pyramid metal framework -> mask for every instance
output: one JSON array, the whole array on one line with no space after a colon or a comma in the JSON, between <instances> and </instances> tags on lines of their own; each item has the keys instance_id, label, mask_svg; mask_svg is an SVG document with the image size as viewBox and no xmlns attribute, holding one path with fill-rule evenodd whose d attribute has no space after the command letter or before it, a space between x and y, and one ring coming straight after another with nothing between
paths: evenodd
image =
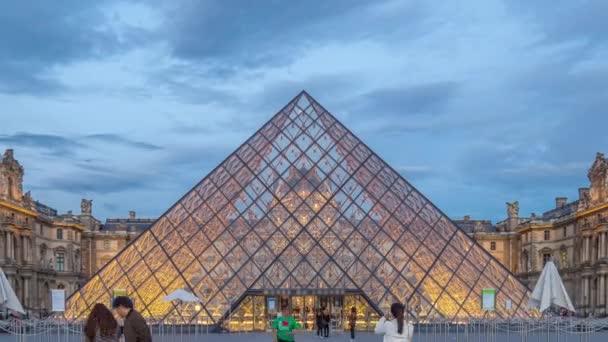
<instances>
[{"instance_id":1,"label":"pyramid metal framework","mask_svg":"<svg viewBox=\"0 0 608 342\"><path fill-rule=\"evenodd\" d=\"M217 324L229 309L225 303L238 303L248 291L270 289L341 289L362 291L375 308L387 308L392 302L408 302L410 309L422 317L456 320L487 315L481 308L481 290L487 288L497 289L496 317L528 317L525 307L528 289L400 175L373 152L309 95L304 91L297 96L154 223L68 299L66 315L70 319L84 318L96 302L109 303L114 289L125 289L134 300L136 307L145 316L161 319L180 314L178 304L159 301L170 292L183 288L197 295L202 300L184 321L204 317Z\"/></svg>"}]
</instances>

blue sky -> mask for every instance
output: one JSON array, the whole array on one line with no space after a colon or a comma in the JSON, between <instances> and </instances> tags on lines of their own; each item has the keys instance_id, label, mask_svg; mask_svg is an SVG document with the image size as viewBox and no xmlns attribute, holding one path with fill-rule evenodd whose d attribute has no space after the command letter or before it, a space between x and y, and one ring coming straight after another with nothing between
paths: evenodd
<instances>
[{"instance_id":1,"label":"blue sky","mask_svg":"<svg viewBox=\"0 0 608 342\"><path fill-rule=\"evenodd\" d=\"M588 184L586 173L597 151L608 152L608 26L606 1L523 1L470 0L465 2L385 0L375 1L94 1L66 0L59 3L51 1L3 1L0 7L0 149L12 147L26 170L25 187L34 197L62 211L79 209L80 198L92 198L94 214L100 218L126 216L129 209L141 216L157 217L303 88L309 92L451 217L469 215L497 220L505 217L505 201L519 200L523 215L552 208L556 196L576 197L577 188Z\"/></svg>"}]
</instances>

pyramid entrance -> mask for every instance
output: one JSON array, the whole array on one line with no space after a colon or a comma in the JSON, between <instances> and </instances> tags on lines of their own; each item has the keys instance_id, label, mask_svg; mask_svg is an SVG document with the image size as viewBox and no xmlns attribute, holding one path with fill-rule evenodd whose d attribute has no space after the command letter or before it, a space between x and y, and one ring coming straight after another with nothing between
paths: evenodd
<instances>
[{"instance_id":1,"label":"pyramid entrance","mask_svg":"<svg viewBox=\"0 0 608 342\"><path fill-rule=\"evenodd\" d=\"M109 304L115 291L127 292L143 315L154 319L225 325L226 317L241 330L265 329L273 313L271 305L287 298L287 305L315 308L333 298L333 307L343 318L344 308L358 306L370 323L393 302L406 303L410 313L423 320L436 318L457 321L468 318L497 317L528 317L525 307L528 289L390 166L386 163L307 93L303 91L291 101L178 201L147 230L125 248L68 300L66 316L72 319L85 318L95 302ZM195 305L163 302L159 300L176 289L186 289L200 298L201 302ZM496 310L489 312L481 310L481 289L496 289ZM335 294L314 291L344 291Z\"/></svg>"}]
</instances>

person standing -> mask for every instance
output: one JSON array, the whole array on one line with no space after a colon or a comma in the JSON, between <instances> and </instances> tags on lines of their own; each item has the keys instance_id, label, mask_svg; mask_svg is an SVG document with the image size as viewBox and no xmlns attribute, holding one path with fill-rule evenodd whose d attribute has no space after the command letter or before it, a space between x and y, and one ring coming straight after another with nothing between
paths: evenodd
<instances>
[{"instance_id":1,"label":"person standing","mask_svg":"<svg viewBox=\"0 0 608 342\"><path fill-rule=\"evenodd\" d=\"M357 315L356 308L353 306L348 316L349 323L350 327L350 341L353 342L354 342L355 338L355 331Z\"/></svg>"},{"instance_id":2,"label":"person standing","mask_svg":"<svg viewBox=\"0 0 608 342\"><path fill-rule=\"evenodd\" d=\"M411 342L413 337L414 329L413 325L406 322L404 317L405 313L405 308L403 304L399 303L393 303L390 310L394 319L388 321L383 315L377 323L375 329L375 333L384 335L383 342Z\"/></svg>"},{"instance_id":3,"label":"person standing","mask_svg":"<svg viewBox=\"0 0 608 342\"><path fill-rule=\"evenodd\" d=\"M330 337L329 336L329 326L331 321L331 317L328 309L326 308L323 310L322 317L323 337L326 338Z\"/></svg>"},{"instance_id":4,"label":"person standing","mask_svg":"<svg viewBox=\"0 0 608 342\"><path fill-rule=\"evenodd\" d=\"M294 342L295 338L293 333L293 329L298 329L302 327L293 317L288 315L288 313L285 309L281 315L277 315L277 317L272 323L272 329L276 330L276 334L277 342Z\"/></svg>"},{"instance_id":5,"label":"person standing","mask_svg":"<svg viewBox=\"0 0 608 342\"><path fill-rule=\"evenodd\" d=\"M100 303L94 304L94 306L86 321L84 329L85 337L87 342L115 342L118 338L118 325L111 312L106 306Z\"/></svg>"},{"instance_id":6,"label":"person standing","mask_svg":"<svg viewBox=\"0 0 608 342\"><path fill-rule=\"evenodd\" d=\"M323 327L322 322L322 309L317 309L315 316L316 320L317 332L317 336L318 338L322 338L322 331Z\"/></svg>"},{"instance_id":7,"label":"person standing","mask_svg":"<svg viewBox=\"0 0 608 342\"><path fill-rule=\"evenodd\" d=\"M120 317L124 320L123 327L123 333L125 342L151 342L152 339L150 330L145 320L140 313L134 310L132 300L125 296L117 296L113 302L113 308Z\"/></svg>"}]
</instances>

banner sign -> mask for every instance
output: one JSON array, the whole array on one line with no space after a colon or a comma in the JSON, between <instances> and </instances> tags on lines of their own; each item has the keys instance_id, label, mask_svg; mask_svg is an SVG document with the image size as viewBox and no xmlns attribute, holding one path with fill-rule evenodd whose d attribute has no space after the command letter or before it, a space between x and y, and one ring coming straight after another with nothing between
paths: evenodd
<instances>
[{"instance_id":1,"label":"banner sign","mask_svg":"<svg viewBox=\"0 0 608 342\"><path fill-rule=\"evenodd\" d=\"M55 289L51 290L51 311L54 312L64 312L65 310L65 290L63 289Z\"/></svg>"},{"instance_id":2,"label":"banner sign","mask_svg":"<svg viewBox=\"0 0 608 342\"><path fill-rule=\"evenodd\" d=\"M482 310L488 311L492 311L496 310L496 289L482 289Z\"/></svg>"}]
</instances>

